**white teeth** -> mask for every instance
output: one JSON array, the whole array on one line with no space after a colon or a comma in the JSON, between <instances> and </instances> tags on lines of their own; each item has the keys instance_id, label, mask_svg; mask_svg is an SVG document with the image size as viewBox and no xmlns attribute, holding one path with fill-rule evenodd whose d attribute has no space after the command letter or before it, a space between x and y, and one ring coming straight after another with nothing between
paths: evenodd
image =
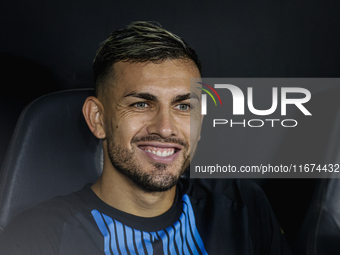
<instances>
[{"instance_id":1,"label":"white teeth","mask_svg":"<svg viewBox=\"0 0 340 255\"><path fill-rule=\"evenodd\" d=\"M171 150L169 151L165 150L162 152L158 150L156 152L155 150L151 151L150 149L145 150L150 153L154 154L161 157L166 157L174 154L175 150Z\"/></svg>"}]
</instances>

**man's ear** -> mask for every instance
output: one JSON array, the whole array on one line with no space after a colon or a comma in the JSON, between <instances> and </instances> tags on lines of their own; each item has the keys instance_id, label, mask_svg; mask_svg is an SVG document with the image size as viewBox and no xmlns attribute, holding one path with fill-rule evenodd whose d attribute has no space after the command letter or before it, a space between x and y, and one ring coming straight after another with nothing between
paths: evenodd
<instances>
[{"instance_id":1,"label":"man's ear","mask_svg":"<svg viewBox=\"0 0 340 255\"><path fill-rule=\"evenodd\" d=\"M104 108L101 102L96 97L92 96L89 96L85 101L82 110L85 119L89 128L94 135L99 139L103 139L107 136L106 135L104 127L104 121L103 123L104 117Z\"/></svg>"}]
</instances>

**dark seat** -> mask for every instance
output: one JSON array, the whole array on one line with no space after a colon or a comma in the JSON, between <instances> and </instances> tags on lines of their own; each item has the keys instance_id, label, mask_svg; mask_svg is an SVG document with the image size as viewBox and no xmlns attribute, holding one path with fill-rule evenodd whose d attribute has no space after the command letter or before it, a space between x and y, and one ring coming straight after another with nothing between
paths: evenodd
<instances>
[{"instance_id":1,"label":"dark seat","mask_svg":"<svg viewBox=\"0 0 340 255\"><path fill-rule=\"evenodd\" d=\"M82 106L86 98L95 92L90 89L81 89L53 93L39 98L27 106L22 113L16 126L0 175L0 233L12 219L21 212L35 205L58 195L65 195L80 189L87 183L95 182L102 170L102 151L101 142L95 138L88 128L82 114Z\"/></svg>"},{"instance_id":2,"label":"dark seat","mask_svg":"<svg viewBox=\"0 0 340 255\"><path fill-rule=\"evenodd\" d=\"M303 223L294 244L294 254L301 255L325 255L340 254L340 182L339 173L335 174L333 172L333 177L325 179L319 179L317 182L312 200ZM338 106L337 114L336 114L332 129L328 137L330 137L323 161L322 165L327 164L340 164L340 106ZM338 97L340 94L340 90L338 89L331 91ZM337 169L340 173L340 168Z\"/></svg>"}]
</instances>

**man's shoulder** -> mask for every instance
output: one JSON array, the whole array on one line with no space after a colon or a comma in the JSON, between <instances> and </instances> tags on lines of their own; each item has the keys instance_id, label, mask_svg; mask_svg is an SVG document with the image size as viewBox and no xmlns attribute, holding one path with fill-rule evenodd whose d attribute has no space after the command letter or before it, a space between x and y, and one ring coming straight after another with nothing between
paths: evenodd
<instances>
[{"instance_id":1,"label":"man's shoulder","mask_svg":"<svg viewBox=\"0 0 340 255\"><path fill-rule=\"evenodd\" d=\"M198 205L200 200L202 204L216 207L216 211L222 208L225 210L222 215L230 214L234 211L235 220L242 216L248 223L251 231L255 234L261 229L270 234L271 230L267 227L271 227L273 222L277 224L275 217L268 200L262 189L257 184L250 180L244 179L194 179L185 181L183 187L186 187L186 192ZM266 225L262 225L265 221Z\"/></svg>"},{"instance_id":2,"label":"man's shoulder","mask_svg":"<svg viewBox=\"0 0 340 255\"><path fill-rule=\"evenodd\" d=\"M43 202L28 210L18 215L13 221L23 220L28 222L31 220L38 220L39 222L44 221L52 221L54 222L59 221L63 221L70 217L70 216L74 215L83 210L86 205L82 199L80 195L83 190L75 192L68 195L55 197L47 201Z\"/></svg>"},{"instance_id":3,"label":"man's shoulder","mask_svg":"<svg viewBox=\"0 0 340 255\"><path fill-rule=\"evenodd\" d=\"M181 181L184 191L195 201L196 209L196 213L201 214L205 211L213 212L219 216L211 217L206 217L212 221L209 225L220 226L225 229L223 226L228 226L228 230L232 228L237 229L238 233L244 233L245 236L249 233L252 244L256 254L291 254L278 222L277 221L265 194L259 186L255 182L245 179L193 179L191 180L185 180ZM230 219L227 223L223 224L223 219Z\"/></svg>"},{"instance_id":4,"label":"man's shoulder","mask_svg":"<svg viewBox=\"0 0 340 255\"><path fill-rule=\"evenodd\" d=\"M11 252L15 251L12 249L18 249L17 253L13 254L18 254L28 247L36 251L43 247L43 249L50 251L50 254L57 254L58 244L64 223L77 214L86 212L86 205L81 196L82 190L69 195L56 197L51 199L23 212L14 218L5 229L3 233L0 236L0 250L6 252L7 247ZM54 244L47 247L45 247L49 244ZM34 241L39 240L39 243ZM35 244L37 246L32 248Z\"/></svg>"},{"instance_id":5,"label":"man's shoulder","mask_svg":"<svg viewBox=\"0 0 340 255\"><path fill-rule=\"evenodd\" d=\"M207 198L213 196L222 196L231 201L237 203L241 205L245 205L250 203L257 202L265 200L266 202L267 199L264 193L260 187L254 182L250 180L246 179L187 179L181 181L184 190L195 198L198 199Z\"/></svg>"}]
</instances>

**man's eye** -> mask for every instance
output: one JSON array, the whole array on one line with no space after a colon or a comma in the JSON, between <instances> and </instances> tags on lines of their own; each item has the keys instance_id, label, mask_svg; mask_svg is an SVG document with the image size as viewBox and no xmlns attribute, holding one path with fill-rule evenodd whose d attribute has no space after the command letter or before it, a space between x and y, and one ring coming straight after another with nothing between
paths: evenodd
<instances>
[{"instance_id":1,"label":"man's eye","mask_svg":"<svg viewBox=\"0 0 340 255\"><path fill-rule=\"evenodd\" d=\"M190 105L186 104L180 104L177 106L179 110L184 111L188 111L190 109Z\"/></svg>"},{"instance_id":2,"label":"man's eye","mask_svg":"<svg viewBox=\"0 0 340 255\"><path fill-rule=\"evenodd\" d=\"M147 103L143 102L137 102L139 103L135 103L134 106L141 109L141 108L145 108L148 107Z\"/></svg>"}]
</instances>

